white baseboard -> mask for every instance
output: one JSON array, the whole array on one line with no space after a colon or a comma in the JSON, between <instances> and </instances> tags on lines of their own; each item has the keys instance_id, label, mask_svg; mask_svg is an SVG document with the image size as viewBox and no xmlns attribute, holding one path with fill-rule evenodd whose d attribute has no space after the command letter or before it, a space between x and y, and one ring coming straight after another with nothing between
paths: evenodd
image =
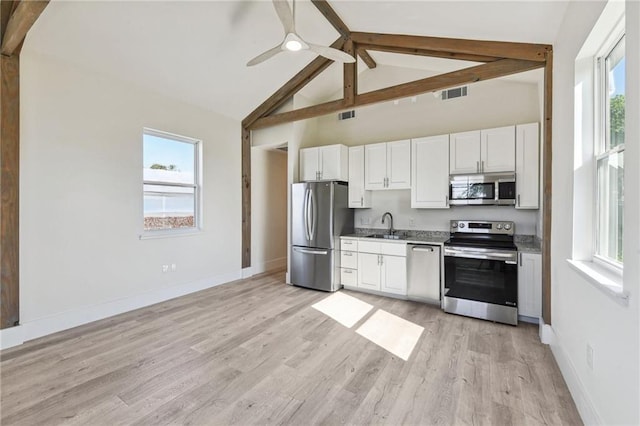
<instances>
[{"instance_id":1,"label":"white baseboard","mask_svg":"<svg viewBox=\"0 0 640 426\"><path fill-rule=\"evenodd\" d=\"M18 326L0 330L0 349L5 349L22 344L27 341L88 323L161 302L226 283L240 279L242 275L240 271L215 276L180 285L163 288L156 291L128 297L95 305L88 306L33 320L22 324Z\"/></svg>"},{"instance_id":2,"label":"white baseboard","mask_svg":"<svg viewBox=\"0 0 640 426\"><path fill-rule=\"evenodd\" d=\"M249 278L254 275L275 270L286 267L287 263L287 258L285 257L275 259L264 262L258 263L242 270L242 278Z\"/></svg>"},{"instance_id":3,"label":"white baseboard","mask_svg":"<svg viewBox=\"0 0 640 426\"><path fill-rule=\"evenodd\" d=\"M554 332L553 328L549 325L545 324L542 316L539 320L539 335L541 343L549 345L554 345L556 341Z\"/></svg>"},{"instance_id":4,"label":"white baseboard","mask_svg":"<svg viewBox=\"0 0 640 426\"><path fill-rule=\"evenodd\" d=\"M562 347L560 343L562 340L552 329L553 337L553 341L550 345L552 352L561 371L563 377L568 387L582 420L585 425L599 425L603 424L600 416L597 412L595 406L591 400L571 361ZM544 326L551 328L549 325Z\"/></svg>"}]
</instances>

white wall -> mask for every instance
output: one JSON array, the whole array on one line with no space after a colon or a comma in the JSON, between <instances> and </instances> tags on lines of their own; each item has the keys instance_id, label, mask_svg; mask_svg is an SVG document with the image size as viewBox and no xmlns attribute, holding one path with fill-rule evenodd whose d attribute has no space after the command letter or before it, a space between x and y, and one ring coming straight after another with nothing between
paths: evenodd
<instances>
[{"instance_id":1,"label":"white wall","mask_svg":"<svg viewBox=\"0 0 640 426\"><path fill-rule=\"evenodd\" d=\"M287 195L288 190L287 173L287 152L257 148L253 148L251 155L252 181L251 196L252 239L251 256L251 266L253 274L284 267L286 264L287 252Z\"/></svg>"},{"instance_id":2,"label":"white wall","mask_svg":"<svg viewBox=\"0 0 640 426\"><path fill-rule=\"evenodd\" d=\"M431 94L419 95L414 103L411 99L403 99L396 106L392 101L357 109L355 119L339 121L335 113L315 120L317 131L305 135L302 141L302 147L342 143L350 146L423 136L428 136L532 122L540 122L540 105L538 84L499 80L493 80L474 84L469 87L469 96L445 101L436 98ZM541 234L538 223L539 210L517 210L513 207L504 206L486 207L455 207L448 209L411 209L410 204L410 191L373 191L372 209L356 209L355 219L357 227L385 228L380 219L384 212L389 211L394 215L394 226L398 229L449 230L449 221L453 219L510 220L515 221L517 234ZM375 69L362 72L359 78L360 91L365 92L389 85L425 77L423 71L395 67L381 66Z\"/></svg>"},{"instance_id":3,"label":"white wall","mask_svg":"<svg viewBox=\"0 0 640 426\"><path fill-rule=\"evenodd\" d=\"M634 118L640 116L640 90L636 76L640 75L640 2L626 1L627 61L627 117L625 163L625 256L624 289L630 293L629 305L625 307L587 281L567 264L566 259L572 258L573 232L573 215L591 206L573 205L574 151L574 140L577 135L574 129L574 71L576 56L605 5L601 2L574 2L570 4L554 48L554 64L552 228L551 250L552 256L552 325L556 338L552 349L585 423L590 424L630 425L640 423L640 349L640 319L638 297L640 290L639 268L640 260L638 219L639 215L638 169L640 165L639 148L637 142L640 138L640 121ZM594 348L593 372L588 368L586 360L586 344ZM577 199L584 199L584 193L576 193Z\"/></svg>"},{"instance_id":4,"label":"white wall","mask_svg":"<svg viewBox=\"0 0 640 426\"><path fill-rule=\"evenodd\" d=\"M124 82L68 65L30 50L27 43L21 55L21 89L20 276L21 321L25 339L163 299L237 278L241 267L240 123L205 110L160 96ZM143 126L201 139L203 143L203 230L199 234L186 237L139 240L142 229L142 136ZM161 264L177 264L177 272L162 273Z\"/></svg>"}]
</instances>

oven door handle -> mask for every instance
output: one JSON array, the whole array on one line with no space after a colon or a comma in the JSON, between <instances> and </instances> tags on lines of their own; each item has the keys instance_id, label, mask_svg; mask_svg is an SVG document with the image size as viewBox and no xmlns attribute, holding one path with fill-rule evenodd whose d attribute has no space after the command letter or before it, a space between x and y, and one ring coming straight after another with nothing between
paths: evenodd
<instances>
[{"instance_id":1,"label":"oven door handle","mask_svg":"<svg viewBox=\"0 0 640 426\"><path fill-rule=\"evenodd\" d=\"M486 260L493 260L504 261L510 264L517 264L517 253L500 253L496 252L486 253L482 253L471 251L451 249L452 248L445 248L444 256L457 257Z\"/></svg>"}]
</instances>

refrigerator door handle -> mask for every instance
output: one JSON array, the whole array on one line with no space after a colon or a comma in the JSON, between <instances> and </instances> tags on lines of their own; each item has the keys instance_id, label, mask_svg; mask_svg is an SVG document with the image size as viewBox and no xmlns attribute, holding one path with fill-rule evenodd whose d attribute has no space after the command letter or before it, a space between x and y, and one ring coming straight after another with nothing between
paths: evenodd
<instances>
[{"instance_id":1,"label":"refrigerator door handle","mask_svg":"<svg viewBox=\"0 0 640 426\"><path fill-rule=\"evenodd\" d=\"M307 241L311 241L311 205L310 207L311 199L311 191L308 187L304 195L304 229L305 237L307 237Z\"/></svg>"},{"instance_id":2,"label":"refrigerator door handle","mask_svg":"<svg viewBox=\"0 0 640 426\"><path fill-rule=\"evenodd\" d=\"M304 248L294 247L294 251L305 254L322 255L326 255L328 254L328 250L322 250L310 249Z\"/></svg>"},{"instance_id":3,"label":"refrigerator door handle","mask_svg":"<svg viewBox=\"0 0 640 426\"><path fill-rule=\"evenodd\" d=\"M313 190L311 188L310 193L310 201L311 221L310 240L312 240L316 238L315 232L316 234L317 216L317 209Z\"/></svg>"}]
</instances>

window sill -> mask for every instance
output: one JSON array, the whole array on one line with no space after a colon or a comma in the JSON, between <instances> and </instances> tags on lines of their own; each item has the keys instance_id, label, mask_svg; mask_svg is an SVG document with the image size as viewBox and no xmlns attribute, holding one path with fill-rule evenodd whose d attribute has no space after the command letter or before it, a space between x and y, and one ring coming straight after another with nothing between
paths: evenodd
<instances>
[{"instance_id":1,"label":"window sill","mask_svg":"<svg viewBox=\"0 0 640 426\"><path fill-rule=\"evenodd\" d=\"M202 233L202 229L191 229L187 230L178 230L156 231L146 232L138 236L140 240L155 239L171 238L180 237L193 236L198 235Z\"/></svg>"},{"instance_id":2,"label":"window sill","mask_svg":"<svg viewBox=\"0 0 640 426\"><path fill-rule=\"evenodd\" d=\"M629 300L629 293L623 290L623 280L622 276L611 271L604 267L589 261L581 261L566 259L570 266L577 271L589 282L597 288L623 306L628 306Z\"/></svg>"}]
</instances>

